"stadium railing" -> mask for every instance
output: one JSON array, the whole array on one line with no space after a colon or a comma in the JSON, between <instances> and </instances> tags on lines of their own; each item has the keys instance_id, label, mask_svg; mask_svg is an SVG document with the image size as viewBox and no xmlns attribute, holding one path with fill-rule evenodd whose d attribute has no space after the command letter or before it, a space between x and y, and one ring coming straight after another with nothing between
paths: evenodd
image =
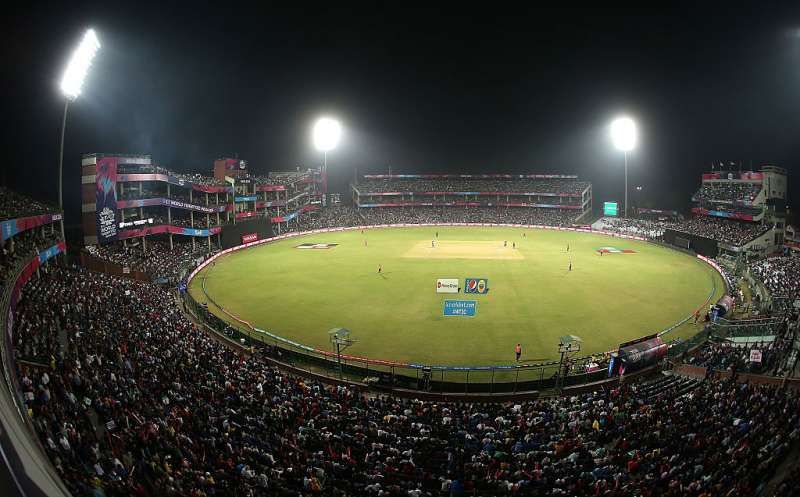
<instances>
[{"instance_id":1,"label":"stadium railing","mask_svg":"<svg viewBox=\"0 0 800 497\"><path fill-rule=\"evenodd\" d=\"M558 361L525 364L466 366L414 364L352 356L341 353L340 359L331 351L322 350L289 340L266 330L260 329L221 306L205 291L205 274L201 281L204 303L196 301L188 291L183 293L185 306L220 333L243 341L249 346L263 347L265 353L294 366L302 366L327 377L345 379L390 388L404 388L421 391L471 393L516 393L564 388L608 379L608 361L610 353L571 358L562 370ZM220 252L197 267L189 276L187 286L199 272L219 257L231 252L282 239L323 232L414 226L469 225L537 228L602 234L613 237L647 241L640 237L581 228L567 228L536 225L441 223L428 224L375 225L325 229L290 233L238 246ZM658 335L667 335L692 318L690 314L674 325L662 331ZM713 261L700 257L705 262L719 271ZM224 321L218 317L220 313L228 317ZM709 296L709 301L715 293L715 287ZM706 340L706 334L696 340Z\"/></svg>"}]
</instances>

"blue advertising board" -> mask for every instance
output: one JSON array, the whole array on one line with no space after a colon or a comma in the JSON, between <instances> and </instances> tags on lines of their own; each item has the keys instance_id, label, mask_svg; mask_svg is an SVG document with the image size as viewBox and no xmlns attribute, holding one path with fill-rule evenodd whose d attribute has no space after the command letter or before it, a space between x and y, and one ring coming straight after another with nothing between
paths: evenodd
<instances>
[{"instance_id":1,"label":"blue advertising board","mask_svg":"<svg viewBox=\"0 0 800 497\"><path fill-rule=\"evenodd\" d=\"M477 301L473 300L444 300L443 316L476 316Z\"/></svg>"},{"instance_id":2,"label":"blue advertising board","mask_svg":"<svg viewBox=\"0 0 800 497\"><path fill-rule=\"evenodd\" d=\"M484 278L466 278L465 283L464 289L464 293L486 294L489 290L488 279Z\"/></svg>"}]
</instances>

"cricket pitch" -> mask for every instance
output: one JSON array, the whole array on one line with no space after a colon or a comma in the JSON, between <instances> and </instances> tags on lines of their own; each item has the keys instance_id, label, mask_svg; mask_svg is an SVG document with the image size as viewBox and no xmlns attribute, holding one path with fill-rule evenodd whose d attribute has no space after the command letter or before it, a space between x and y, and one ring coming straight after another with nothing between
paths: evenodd
<instances>
[{"instance_id":1,"label":"cricket pitch","mask_svg":"<svg viewBox=\"0 0 800 497\"><path fill-rule=\"evenodd\" d=\"M436 241L433 248L430 240L418 242L402 256L408 258L445 259L486 259L509 260L520 260L525 258L518 249L512 248L512 241L504 247L504 241Z\"/></svg>"}]
</instances>

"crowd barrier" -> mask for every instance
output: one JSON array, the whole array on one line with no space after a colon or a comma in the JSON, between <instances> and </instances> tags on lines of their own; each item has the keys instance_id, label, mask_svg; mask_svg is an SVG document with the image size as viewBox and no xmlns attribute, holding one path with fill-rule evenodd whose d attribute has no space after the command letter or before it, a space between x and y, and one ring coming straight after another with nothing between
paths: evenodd
<instances>
[{"instance_id":1,"label":"crowd barrier","mask_svg":"<svg viewBox=\"0 0 800 497\"><path fill-rule=\"evenodd\" d=\"M372 380L379 384L442 391L485 392L513 392L564 387L601 380L608 377L607 365L610 352L570 359L564 369L560 369L560 363L556 361L527 364L497 365L445 365L410 363L340 354L306 345L257 327L217 303L205 291L205 279L200 284L206 300L205 307L187 293L183 297L196 313L212 320L210 306L227 316L237 334L247 341L269 344L272 352L293 363L304 362L322 372L333 375L346 375L359 380ZM481 223L425 223L421 224L391 224L330 228L288 233L226 249L205 261L192 271L187 280L187 286L199 273L218 258L234 252L261 245L310 234L384 228L462 226L505 227L580 232L648 242L644 237L594 230L587 226L570 228L539 225ZM712 281L712 289L705 303L673 325L658 332L658 336L663 337L689 321L697 310L701 310L708 305L716 292L716 283ZM697 257L724 277L722 271L714 261L699 255Z\"/></svg>"},{"instance_id":2,"label":"crowd barrier","mask_svg":"<svg viewBox=\"0 0 800 497\"><path fill-rule=\"evenodd\" d=\"M60 213L44 214L13 219L0 222L0 234L3 242L18 234L28 230L62 220L64 216Z\"/></svg>"}]
</instances>

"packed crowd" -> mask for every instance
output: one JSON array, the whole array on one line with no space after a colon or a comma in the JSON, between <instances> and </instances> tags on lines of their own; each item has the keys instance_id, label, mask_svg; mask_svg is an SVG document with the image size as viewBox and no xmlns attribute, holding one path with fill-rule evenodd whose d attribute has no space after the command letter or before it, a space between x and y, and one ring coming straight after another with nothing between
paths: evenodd
<instances>
[{"instance_id":1,"label":"packed crowd","mask_svg":"<svg viewBox=\"0 0 800 497\"><path fill-rule=\"evenodd\" d=\"M208 176L197 173L179 173L154 164L119 164L117 171L121 174L132 174L136 173L143 174L147 173L152 174L162 174L175 177L191 183L207 185L224 186L225 183L216 179L212 176Z\"/></svg>"},{"instance_id":2,"label":"packed crowd","mask_svg":"<svg viewBox=\"0 0 800 497\"><path fill-rule=\"evenodd\" d=\"M797 298L800 294L800 257L789 257L774 257L755 262L750 266L752 271L764 284L770 292L773 297L779 297Z\"/></svg>"},{"instance_id":3,"label":"packed crowd","mask_svg":"<svg viewBox=\"0 0 800 497\"><path fill-rule=\"evenodd\" d=\"M505 404L447 403L365 395L347 386L330 387L284 373L267 364L258 353L246 359L201 332L176 309L171 293L161 288L84 271L50 266L27 285L16 316L14 337L18 353L48 357L49 367L19 367L22 396L43 446L73 495L186 495L282 496L311 495L438 496L442 495L641 496L757 495L800 434L800 396L791 390L721 381L684 381L675 376L575 396Z\"/></svg>"},{"instance_id":4,"label":"packed crowd","mask_svg":"<svg viewBox=\"0 0 800 497\"><path fill-rule=\"evenodd\" d=\"M676 226L676 221L633 218L613 218L607 217L602 220L601 230L653 239L660 238L666 229Z\"/></svg>"},{"instance_id":5,"label":"packed crowd","mask_svg":"<svg viewBox=\"0 0 800 497\"><path fill-rule=\"evenodd\" d=\"M767 231L771 227L751 222L743 222L704 216L698 216L691 219L681 220L656 220L628 218L603 218L605 230L629 234L636 234L650 238L658 238L663 235L664 231L669 229L716 240L720 242L736 246L741 246Z\"/></svg>"},{"instance_id":6,"label":"packed crowd","mask_svg":"<svg viewBox=\"0 0 800 497\"><path fill-rule=\"evenodd\" d=\"M687 359L686 363L714 370L781 376L785 374L795 366L787 363L794 339L794 333L789 336L783 335L773 342L751 343L744 345L739 345L728 342L709 342L699 349L696 354ZM751 350L757 350L761 352L760 361L751 361Z\"/></svg>"},{"instance_id":7,"label":"packed crowd","mask_svg":"<svg viewBox=\"0 0 800 497\"><path fill-rule=\"evenodd\" d=\"M365 225L397 224L450 223L488 223L531 224L555 226L571 226L580 212L568 210L535 208L459 207L426 207L368 208L358 209L347 206L337 206L319 210L312 214L302 216L298 223L290 228L300 231L330 227L341 227Z\"/></svg>"},{"instance_id":8,"label":"packed crowd","mask_svg":"<svg viewBox=\"0 0 800 497\"><path fill-rule=\"evenodd\" d=\"M175 177L191 183L207 185L223 186L227 185L224 181L220 181L213 177L197 173L181 173L153 164L149 165L141 164L120 164L117 171L122 174L141 173L162 174ZM291 185L301 180L308 175L308 171L288 171L286 172L273 172L266 176L262 175L248 175L247 177L257 183Z\"/></svg>"},{"instance_id":9,"label":"packed crowd","mask_svg":"<svg viewBox=\"0 0 800 497\"><path fill-rule=\"evenodd\" d=\"M526 178L504 179L465 179L452 178L430 179L365 179L360 180L356 187L362 195L374 192L506 192L529 193L564 193L579 194L589 187L591 183L574 179L540 179Z\"/></svg>"},{"instance_id":10,"label":"packed crowd","mask_svg":"<svg viewBox=\"0 0 800 497\"><path fill-rule=\"evenodd\" d=\"M53 224L38 228L25 231L4 242L0 242L0 287L5 284L6 279L10 277L14 270L18 268L20 263L31 259L42 251L49 248L58 243L61 238L60 231Z\"/></svg>"},{"instance_id":11,"label":"packed crowd","mask_svg":"<svg viewBox=\"0 0 800 497\"><path fill-rule=\"evenodd\" d=\"M357 209L349 206L339 205L317 210L309 214L301 215L295 227L299 231L303 231L328 228L331 227L346 227L357 226L365 224L365 220L359 213Z\"/></svg>"},{"instance_id":12,"label":"packed crowd","mask_svg":"<svg viewBox=\"0 0 800 497\"><path fill-rule=\"evenodd\" d=\"M257 179L259 183L272 184L279 184L289 186L294 184L304 179L309 176L309 172L307 170L303 171L294 171L270 172L268 176L251 176Z\"/></svg>"},{"instance_id":13,"label":"packed crowd","mask_svg":"<svg viewBox=\"0 0 800 497\"><path fill-rule=\"evenodd\" d=\"M700 188L692 198L696 201L712 201L735 202L750 202L755 199L762 187L757 183L716 182L704 182Z\"/></svg>"},{"instance_id":14,"label":"packed crowd","mask_svg":"<svg viewBox=\"0 0 800 497\"><path fill-rule=\"evenodd\" d=\"M774 492L773 497L791 497L795 496L798 488L800 488L800 465L796 465L795 467L791 468L788 473L777 485Z\"/></svg>"},{"instance_id":15,"label":"packed crowd","mask_svg":"<svg viewBox=\"0 0 800 497\"><path fill-rule=\"evenodd\" d=\"M130 243L126 246L120 242L106 245L95 245L87 246L86 250L94 256L132 270L144 272L155 278L165 278L169 280L176 280L181 277L183 273L194 267L211 253L204 238L193 246L189 240L173 241L173 250L169 249L169 243L165 241L148 240L145 248L141 243L135 242ZM213 245L215 251L217 246Z\"/></svg>"},{"instance_id":16,"label":"packed crowd","mask_svg":"<svg viewBox=\"0 0 800 497\"><path fill-rule=\"evenodd\" d=\"M461 207L447 207L441 208L431 207L421 208L383 208L361 209L367 224L423 223L497 223L520 224L532 224L554 226L569 226L573 224L576 218L581 213L573 210L534 208Z\"/></svg>"},{"instance_id":17,"label":"packed crowd","mask_svg":"<svg viewBox=\"0 0 800 497\"><path fill-rule=\"evenodd\" d=\"M675 229L686 233L713 239L720 242L736 246L740 246L752 240L769 229L769 228L756 223L741 222L723 219L712 218L701 216L684 221L676 225Z\"/></svg>"},{"instance_id":18,"label":"packed crowd","mask_svg":"<svg viewBox=\"0 0 800 497\"><path fill-rule=\"evenodd\" d=\"M209 201L208 206L220 205L226 203L226 197L224 193L219 195L219 203L216 202L217 198L215 193L193 192L191 200L187 189L183 192L175 188L171 189L169 196L165 189L157 188L149 188L140 190L137 188L130 188L120 192L118 200L130 200L160 198L168 198L189 204L203 206L207 206L205 196L209 194Z\"/></svg>"},{"instance_id":19,"label":"packed crowd","mask_svg":"<svg viewBox=\"0 0 800 497\"><path fill-rule=\"evenodd\" d=\"M9 219L13 219L35 215L58 212L58 210L48 205L17 193L4 187L0 187L0 221Z\"/></svg>"}]
</instances>

